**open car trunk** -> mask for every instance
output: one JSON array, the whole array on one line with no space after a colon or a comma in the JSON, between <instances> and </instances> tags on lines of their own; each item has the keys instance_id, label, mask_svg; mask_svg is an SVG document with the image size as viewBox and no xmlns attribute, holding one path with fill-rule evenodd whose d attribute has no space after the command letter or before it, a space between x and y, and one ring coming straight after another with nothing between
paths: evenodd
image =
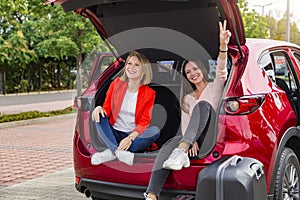
<instances>
[{"instance_id":1,"label":"open car trunk","mask_svg":"<svg viewBox=\"0 0 300 200\"><path fill-rule=\"evenodd\" d=\"M229 44L238 47L245 44L245 38L242 20L237 5L237 0L131 0L68 0L48 0L48 3L61 4L66 12L73 10L82 15L89 18L96 28L101 36L109 46L115 48L118 55L126 57L128 52L132 50L137 50L145 54L150 60L153 65L160 61L174 61L182 65L173 67L174 71L180 72L184 60L196 59L207 60L216 60L219 50L219 21L227 20L227 28L233 33ZM172 101L173 97L166 97L166 92L160 92L164 90L156 87L157 82L153 82L157 94L162 94L162 97L156 99L167 99L165 106ZM216 133L206 149L205 147L202 155L206 155L212 148L216 141ZM176 87L175 91L179 91L180 83L174 84L178 80L173 75L168 87ZM102 91L102 95L106 94L103 84L95 96L96 101L95 105L101 105L100 99L98 94ZM173 120L169 123L180 125L179 116ZM164 138L159 144L160 147L168 138ZM167 78L161 78L157 85L162 85L161 81ZM98 149L93 141L93 143L98 152L101 145L99 141L99 148ZM175 96L179 97L178 93L175 92ZM155 78L155 71L155 66L153 69ZM171 132L176 134L176 130ZM179 104L175 101L174 105ZM96 136L93 140L97 140Z\"/></svg>"},{"instance_id":2,"label":"open car trunk","mask_svg":"<svg viewBox=\"0 0 300 200\"><path fill-rule=\"evenodd\" d=\"M65 11L69 11L74 10L83 15L90 18L96 27L100 35L108 41L116 50L119 55L123 55L131 50L139 50L148 56L150 60L174 59L183 58L187 59L197 57L203 59L216 58L218 54L219 35L218 34L219 29L218 22L226 19L228 23L228 29L233 33L230 44L235 45L241 45L245 44L245 37L241 17L236 4L238 0L138 0L116 0L112 1L104 0L49 0L48 3L61 4Z\"/></svg>"},{"instance_id":3,"label":"open car trunk","mask_svg":"<svg viewBox=\"0 0 300 200\"><path fill-rule=\"evenodd\" d=\"M180 113L179 96L181 85L181 69L186 60L198 58L207 61L211 60L215 61L219 51L219 27L218 22L227 19L228 27L233 34L230 45L239 45L245 43L242 22L235 1L215 0L170 0L166 1L154 0L125 0L121 1L95 0L49 0L49 3L61 4L65 11L74 11L90 19L106 43L115 49L117 53L125 59L127 53L132 50L137 50L145 54L150 60L153 73L153 78L149 86L156 91L156 98L153 110L151 124L159 127L161 131L160 137L156 142L158 149L171 137L178 133L180 129ZM105 181L109 183L136 184L144 187L148 183L157 151L151 148L145 152L135 154L135 164L129 168L116 160L105 164L96 166L90 169L100 172L93 174L77 171L77 176L88 179ZM103 143L99 138L96 130L90 119L90 111L77 116L83 117L77 121L84 122L84 126L79 126L80 137L78 143L80 153L84 152L86 162L90 162L90 155L95 151L101 152L104 147ZM107 90L112 80L117 77L124 63L120 63L108 70L99 80L100 84L95 85L97 91L91 105L102 105ZM199 158L204 158L202 163L206 163L205 159L215 146L217 135L217 117L212 117L211 122L207 128L208 137L204 134L202 145L199 152ZM187 180L179 172L174 174L173 178L179 181L167 180L168 188L177 188L178 183L184 183L181 189L188 190L195 190L196 172ZM75 168L80 169L85 167L79 161L75 163ZM216 66L214 61L209 71L215 73ZM195 159L197 168L191 170L199 170L200 159ZM77 159L80 154L73 156ZM115 173L112 179L111 173ZM167 66L163 65L166 61Z\"/></svg>"},{"instance_id":4,"label":"open car trunk","mask_svg":"<svg viewBox=\"0 0 300 200\"><path fill-rule=\"evenodd\" d=\"M109 46L115 48L118 55L126 57L128 52L132 50L137 50L145 54L150 60L153 65L160 61L174 61L180 65L173 67L173 71L180 72L184 60L196 59L207 60L216 60L219 50L219 21L227 20L227 27L232 33L230 44L238 46L245 44L245 39L243 26L236 0L127 0L116 0L112 1L104 0L49 0L48 3L61 4L66 12L73 10L82 15L89 18L96 28L101 36ZM167 121L166 123L180 125L180 118L176 111L179 107L178 102L174 101L172 104L178 108L167 109L166 106L175 99L171 96L166 97L167 92L163 92L166 88L160 88L155 86L162 85L160 81L168 78L164 77L158 82L153 81L153 88L156 92L158 97L156 99L163 99L164 102L156 103L163 106L165 110L172 110L172 112L168 112L168 119L174 119L169 116L176 116L176 119ZM96 101L94 105L100 105L104 99L105 90L103 84L95 96ZM167 89L171 90L179 91L180 83L176 83L179 79L173 76L168 85ZM204 157L211 150L216 141L216 133L213 138L209 143L206 148L202 148ZM173 132L166 126L162 131L162 135L169 135L171 138L170 132L176 135L178 127ZM99 151L101 146L101 142L93 142L94 147ZM158 143L159 148L168 138L164 136ZM155 76L156 67L153 67L154 79L161 76ZM97 141L97 135L93 136L91 141ZM174 92L175 96L179 97L179 92ZM97 132L92 129L91 133ZM177 89L170 89L171 86ZM152 118L155 119L155 113ZM177 74L173 72L169 74ZM108 87L108 83L104 84Z\"/></svg>"}]
</instances>

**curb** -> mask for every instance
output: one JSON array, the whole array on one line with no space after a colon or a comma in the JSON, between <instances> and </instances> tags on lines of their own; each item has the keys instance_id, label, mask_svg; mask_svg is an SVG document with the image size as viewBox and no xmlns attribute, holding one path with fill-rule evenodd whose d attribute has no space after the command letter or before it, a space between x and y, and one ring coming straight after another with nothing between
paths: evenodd
<instances>
[{"instance_id":1,"label":"curb","mask_svg":"<svg viewBox=\"0 0 300 200\"><path fill-rule=\"evenodd\" d=\"M43 123L55 120L67 119L74 118L75 120L77 113L71 113L73 114L68 114L56 116L50 117L43 117L34 119L24 120L12 122L0 123L0 129L9 128L20 126L28 125L33 124Z\"/></svg>"},{"instance_id":2,"label":"curb","mask_svg":"<svg viewBox=\"0 0 300 200\"><path fill-rule=\"evenodd\" d=\"M18 93L4 94L0 94L0 97L11 96L18 96L31 95L46 94L59 93L63 93L67 92L72 93L77 91L73 89L68 89L70 90L61 90L45 91L32 92L22 93Z\"/></svg>"}]
</instances>

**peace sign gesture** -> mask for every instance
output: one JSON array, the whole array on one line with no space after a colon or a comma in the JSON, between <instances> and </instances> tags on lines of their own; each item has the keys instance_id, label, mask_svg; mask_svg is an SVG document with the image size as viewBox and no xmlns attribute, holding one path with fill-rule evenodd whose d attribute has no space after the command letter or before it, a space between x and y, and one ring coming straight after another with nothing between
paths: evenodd
<instances>
[{"instance_id":1,"label":"peace sign gesture","mask_svg":"<svg viewBox=\"0 0 300 200\"><path fill-rule=\"evenodd\" d=\"M220 37L219 35L220 39L220 46L227 46L229 42L231 36L231 32L228 30L226 30L226 27L227 23L225 19L223 23L223 25L220 21L219 23Z\"/></svg>"}]
</instances>

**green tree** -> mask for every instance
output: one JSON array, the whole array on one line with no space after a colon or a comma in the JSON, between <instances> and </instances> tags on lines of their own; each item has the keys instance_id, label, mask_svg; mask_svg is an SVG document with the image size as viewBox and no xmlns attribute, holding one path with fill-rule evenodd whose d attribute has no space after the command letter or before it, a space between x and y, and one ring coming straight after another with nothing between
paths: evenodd
<instances>
[{"instance_id":1,"label":"green tree","mask_svg":"<svg viewBox=\"0 0 300 200\"><path fill-rule=\"evenodd\" d=\"M70 69L75 67L80 68L83 55L87 54L96 46L101 42L100 38L94 28L88 20L73 12L65 13L60 6L46 6L43 0L6 0L0 2L0 67L5 68L7 79L8 92L12 92L20 87L20 81L26 79L33 90L36 86L41 89L42 85L47 85L51 87L60 87L63 85L70 85L65 83L65 74L69 74ZM68 78L71 79L70 74Z\"/></svg>"},{"instance_id":2,"label":"green tree","mask_svg":"<svg viewBox=\"0 0 300 200\"><path fill-rule=\"evenodd\" d=\"M24 32L21 25L23 22L27 20L28 12L26 4L22 2L24 0L7 0L0 2L0 34L1 32L0 41L0 65L4 70L4 72L9 79L7 79L10 83L8 88L4 88L5 90L7 89L11 90L18 89L18 87L11 87L13 82L19 84L24 78L24 72L27 64L37 60L37 55L33 50L29 48Z\"/></svg>"},{"instance_id":3,"label":"green tree","mask_svg":"<svg viewBox=\"0 0 300 200\"><path fill-rule=\"evenodd\" d=\"M57 71L61 71L61 67L60 63L70 57L76 57L76 67L78 72L81 72L81 64L83 59L83 55L87 54L101 42L100 38L91 23L87 19L80 16L74 12L65 13L60 6L53 6L55 7L48 6L52 9L48 15L48 20L43 24L44 30L48 33L45 38L42 42L38 44L39 55L45 58L50 57L57 61ZM78 94L81 94L81 84L79 84L79 90Z\"/></svg>"},{"instance_id":4,"label":"green tree","mask_svg":"<svg viewBox=\"0 0 300 200\"><path fill-rule=\"evenodd\" d=\"M267 29L268 29L270 34L270 38L275 39L276 36L281 34L283 33L279 33L277 29L277 20L273 17L269 15L268 14L265 18L267 25Z\"/></svg>"},{"instance_id":5,"label":"green tree","mask_svg":"<svg viewBox=\"0 0 300 200\"><path fill-rule=\"evenodd\" d=\"M293 22L290 27L290 42L294 43L300 46L300 32L298 28L296 23L294 22Z\"/></svg>"},{"instance_id":6,"label":"green tree","mask_svg":"<svg viewBox=\"0 0 300 200\"><path fill-rule=\"evenodd\" d=\"M281 19L277 21L275 18L269 15L266 17L267 27L270 31L270 38L276 40L280 40L285 41L286 39L286 15ZM295 22L291 22L290 27L290 42L300 45L300 33L296 23Z\"/></svg>"},{"instance_id":7,"label":"green tree","mask_svg":"<svg viewBox=\"0 0 300 200\"><path fill-rule=\"evenodd\" d=\"M269 37L269 30L267 29L267 25L264 17L260 16L258 13L253 10L249 10L248 7L248 2L245 0L239 0L238 5L240 9L242 18L243 20L246 38L265 38Z\"/></svg>"}]
</instances>

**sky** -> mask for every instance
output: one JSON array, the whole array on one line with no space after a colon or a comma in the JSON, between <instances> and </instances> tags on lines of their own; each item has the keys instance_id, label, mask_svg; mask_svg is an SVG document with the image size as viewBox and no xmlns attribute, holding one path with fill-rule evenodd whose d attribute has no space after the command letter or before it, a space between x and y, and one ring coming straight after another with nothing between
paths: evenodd
<instances>
[{"instance_id":1,"label":"sky","mask_svg":"<svg viewBox=\"0 0 300 200\"><path fill-rule=\"evenodd\" d=\"M262 15L263 11L265 15L271 13L272 16L277 20L282 18L287 9L287 2L288 0L264 0L265 1L259 0L247 0L249 8L252 9L257 10L255 11ZM300 0L290 0L290 12L292 15L290 19L291 21L296 23L298 28L300 29Z\"/></svg>"}]
</instances>

